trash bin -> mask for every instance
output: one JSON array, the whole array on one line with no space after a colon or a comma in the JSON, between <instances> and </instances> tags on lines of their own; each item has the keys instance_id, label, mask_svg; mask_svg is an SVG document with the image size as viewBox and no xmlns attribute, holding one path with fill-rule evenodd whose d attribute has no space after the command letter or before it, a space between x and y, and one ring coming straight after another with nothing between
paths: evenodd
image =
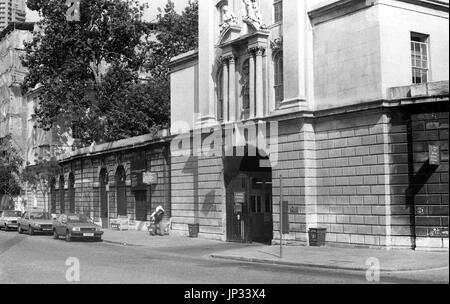
<instances>
[{"instance_id":1,"label":"trash bin","mask_svg":"<svg viewBox=\"0 0 450 304\"><path fill-rule=\"evenodd\" d=\"M193 238L197 238L198 237L199 229L199 224L188 224L189 228L189 237Z\"/></svg>"},{"instance_id":2,"label":"trash bin","mask_svg":"<svg viewBox=\"0 0 450 304\"><path fill-rule=\"evenodd\" d=\"M310 228L309 231L309 242L310 246L323 246L325 245L326 235L326 228Z\"/></svg>"}]
</instances>

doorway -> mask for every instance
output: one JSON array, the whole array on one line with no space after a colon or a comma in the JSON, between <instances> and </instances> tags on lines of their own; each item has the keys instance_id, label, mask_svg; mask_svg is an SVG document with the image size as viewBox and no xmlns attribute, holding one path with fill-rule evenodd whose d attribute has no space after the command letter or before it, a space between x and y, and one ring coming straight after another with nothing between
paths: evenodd
<instances>
[{"instance_id":1,"label":"doorway","mask_svg":"<svg viewBox=\"0 0 450 304\"><path fill-rule=\"evenodd\" d=\"M138 190L140 191L135 191L136 211L136 220L139 221L147 221L147 215L148 211L147 204L147 192L144 190Z\"/></svg>"},{"instance_id":2,"label":"doorway","mask_svg":"<svg viewBox=\"0 0 450 304\"><path fill-rule=\"evenodd\" d=\"M69 178L68 192L69 208L69 212L73 214L75 213L75 181L74 174L72 173L70 173Z\"/></svg>"},{"instance_id":3,"label":"doorway","mask_svg":"<svg viewBox=\"0 0 450 304\"><path fill-rule=\"evenodd\" d=\"M126 175L125 170L123 166L121 166L117 169L116 176L117 206L117 215L120 216L127 216L127 210L126 189Z\"/></svg>"},{"instance_id":4,"label":"doorway","mask_svg":"<svg viewBox=\"0 0 450 304\"><path fill-rule=\"evenodd\" d=\"M272 172L271 168L260 168L259 163L260 157L231 157L225 160L226 203L227 207L227 240L231 242L244 242L246 243L257 242L270 244L273 238L272 182Z\"/></svg>"},{"instance_id":5,"label":"doorway","mask_svg":"<svg viewBox=\"0 0 450 304\"><path fill-rule=\"evenodd\" d=\"M108 183L108 176L107 169L103 168L100 173L100 186L99 190L100 198L100 216L102 224L102 228L108 228L109 223L108 222L108 217L109 219L108 212L109 214L108 207L108 202L107 191L106 187Z\"/></svg>"}]
</instances>

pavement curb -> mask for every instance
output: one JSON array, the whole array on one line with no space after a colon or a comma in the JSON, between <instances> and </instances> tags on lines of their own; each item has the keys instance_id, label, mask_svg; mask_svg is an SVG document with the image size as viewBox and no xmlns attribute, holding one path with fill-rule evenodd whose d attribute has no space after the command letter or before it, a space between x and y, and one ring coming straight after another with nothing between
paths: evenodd
<instances>
[{"instance_id":1,"label":"pavement curb","mask_svg":"<svg viewBox=\"0 0 450 304\"><path fill-rule=\"evenodd\" d=\"M228 260L241 261L255 263L261 263L274 265L278 265L289 266L318 268L327 269L341 270L360 271L367 271L368 267L350 267L334 265L315 264L307 263L302 263L282 261L273 260L269 259L265 259L251 258L239 256L229 256L213 254L209 256L212 258ZM418 271L422 271L427 270L431 271L436 269L449 268L449 266L447 265L440 266L431 268L423 267L425 268L381 268L381 271L386 272L395 272Z\"/></svg>"},{"instance_id":2,"label":"pavement curb","mask_svg":"<svg viewBox=\"0 0 450 304\"><path fill-rule=\"evenodd\" d=\"M115 241L111 241L103 239L103 243L105 243L117 245L126 246L139 247L143 247L143 245L134 244L130 243L120 242Z\"/></svg>"}]
</instances>

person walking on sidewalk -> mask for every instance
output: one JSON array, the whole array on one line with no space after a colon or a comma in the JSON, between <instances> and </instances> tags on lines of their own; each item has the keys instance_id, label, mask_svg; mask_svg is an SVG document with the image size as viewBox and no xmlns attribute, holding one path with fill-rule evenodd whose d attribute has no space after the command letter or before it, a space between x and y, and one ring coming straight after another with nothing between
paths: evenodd
<instances>
[{"instance_id":1,"label":"person walking on sidewalk","mask_svg":"<svg viewBox=\"0 0 450 304\"><path fill-rule=\"evenodd\" d=\"M151 214L151 221L153 221L153 225L149 227L151 227L153 228L150 232L150 234L154 236L154 235L158 234L162 236L164 235L163 229L161 227L161 223L165 213L165 211L162 206L158 206L155 211ZM158 232L159 230L159 234Z\"/></svg>"}]
</instances>

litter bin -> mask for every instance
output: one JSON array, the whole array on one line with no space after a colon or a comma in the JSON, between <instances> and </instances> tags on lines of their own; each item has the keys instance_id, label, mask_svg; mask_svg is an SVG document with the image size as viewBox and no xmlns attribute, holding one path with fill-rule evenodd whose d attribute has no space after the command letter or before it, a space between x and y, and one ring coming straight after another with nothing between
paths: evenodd
<instances>
[{"instance_id":1,"label":"litter bin","mask_svg":"<svg viewBox=\"0 0 450 304\"><path fill-rule=\"evenodd\" d=\"M325 245L326 235L326 228L310 228L309 231L309 242L310 246L323 246Z\"/></svg>"},{"instance_id":2,"label":"litter bin","mask_svg":"<svg viewBox=\"0 0 450 304\"><path fill-rule=\"evenodd\" d=\"M189 228L189 237L193 238L197 238L198 237L199 229L199 224L188 224Z\"/></svg>"}]
</instances>

